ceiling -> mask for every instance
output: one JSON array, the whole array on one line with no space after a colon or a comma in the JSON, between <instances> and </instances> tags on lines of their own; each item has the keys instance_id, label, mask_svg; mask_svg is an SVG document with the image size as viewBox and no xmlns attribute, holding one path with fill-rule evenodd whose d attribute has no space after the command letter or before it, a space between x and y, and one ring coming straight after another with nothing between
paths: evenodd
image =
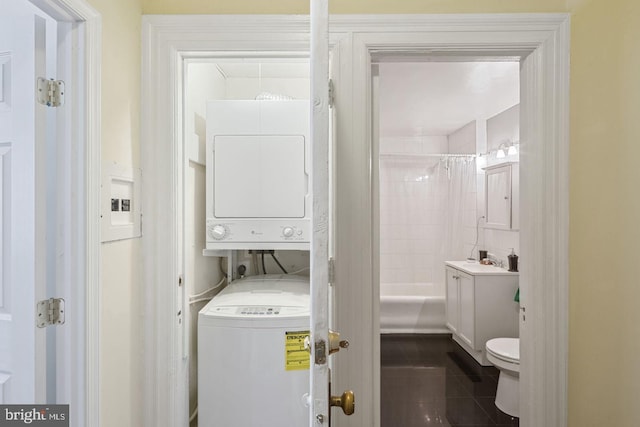
<instances>
[{"instance_id":1,"label":"ceiling","mask_svg":"<svg viewBox=\"0 0 640 427\"><path fill-rule=\"evenodd\" d=\"M418 62L414 63L379 63L379 94L380 132L381 136L411 136L448 135L475 119L487 119L511 107L519 102L519 64L515 62Z\"/></svg>"},{"instance_id":2,"label":"ceiling","mask_svg":"<svg viewBox=\"0 0 640 427\"><path fill-rule=\"evenodd\" d=\"M380 136L409 136L448 135L475 119L487 119L519 103L519 62L390 62L379 64L380 124ZM310 74L308 58L240 59L215 60L217 66L227 78L253 78L308 79Z\"/></svg>"}]
</instances>

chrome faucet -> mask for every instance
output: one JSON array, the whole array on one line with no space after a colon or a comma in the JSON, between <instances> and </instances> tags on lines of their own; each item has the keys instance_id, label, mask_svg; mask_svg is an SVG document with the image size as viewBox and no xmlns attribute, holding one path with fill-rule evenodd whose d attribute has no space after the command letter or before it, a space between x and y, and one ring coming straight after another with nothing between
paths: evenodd
<instances>
[{"instance_id":1,"label":"chrome faucet","mask_svg":"<svg viewBox=\"0 0 640 427\"><path fill-rule=\"evenodd\" d=\"M490 253L488 253L487 256L488 258L494 266L496 266L500 268L504 268L504 263L502 259L498 259L494 254Z\"/></svg>"}]
</instances>

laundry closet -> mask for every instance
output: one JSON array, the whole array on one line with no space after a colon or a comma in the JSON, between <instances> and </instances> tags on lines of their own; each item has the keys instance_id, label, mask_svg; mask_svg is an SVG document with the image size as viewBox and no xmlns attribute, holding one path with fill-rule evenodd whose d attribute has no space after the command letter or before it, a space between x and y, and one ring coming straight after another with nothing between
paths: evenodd
<instances>
[{"instance_id":1,"label":"laundry closet","mask_svg":"<svg viewBox=\"0 0 640 427\"><path fill-rule=\"evenodd\" d=\"M280 408L265 404L260 411L251 411L246 405L261 405L271 397L258 395L250 390L261 387L260 380L276 383L271 395L281 386L283 391L308 388L308 357L302 346L309 328L308 311L309 244L311 236L311 191L309 111L310 72L308 59L293 57L254 57L242 56L190 59L185 62L184 120L183 235L185 255L183 297L190 311L183 316L187 330L184 353L189 357L189 402L191 426L230 425L224 417L249 425L251 416L264 416L268 410L272 417L283 417L282 426L295 423L294 418L305 419L309 416L299 398ZM247 390L236 410L233 398L224 403L224 393L231 395L241 388Z\"/></svg>"}]
</instances>

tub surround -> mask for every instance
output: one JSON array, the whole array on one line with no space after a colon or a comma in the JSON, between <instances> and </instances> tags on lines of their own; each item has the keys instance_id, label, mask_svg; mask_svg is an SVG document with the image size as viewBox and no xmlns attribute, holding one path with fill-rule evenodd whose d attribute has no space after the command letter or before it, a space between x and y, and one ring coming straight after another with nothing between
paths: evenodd
<instances>
[{"instance_id":1,"label":"tub surround","mask_svg":"<svg viewBox=\"0 0 640 427\"><path fill-rule=\"evenodd\" d=\"M518 273L494 266L483 265L476 262L460 261L447 261L445 265L446 273L446 325L452 333L452 338L482 366L487 366L491 365L486 356L485 346L487 341L493 338L506 337L518 338L519 334L518 316L519 304L513 300L518 287Z\"/></svg>"}]
</instances>

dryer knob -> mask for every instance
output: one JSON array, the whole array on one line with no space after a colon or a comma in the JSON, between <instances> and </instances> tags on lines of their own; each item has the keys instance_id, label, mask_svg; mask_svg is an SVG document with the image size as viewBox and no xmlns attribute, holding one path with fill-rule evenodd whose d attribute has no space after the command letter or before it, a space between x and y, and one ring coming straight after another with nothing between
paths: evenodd
<instances>
[{"instance_id":1,"label":"dryer knob","mask_svg":"<svg viewBox=\"0 0 640 427\"><path fill-rule=\"evenodd\" d=\"M216 240L221 240L225 238L227 234L227 230L226 229L223 225L217 224L209 228L209 233L212 238Z\"/></svg>"},{"instance_id":2,"label":"dryer knob","mask_svg":"<svg viewBox=\"0 0 640 427\"><path fill-rule=\"evenodd\" d=\"M284 237L291 237L294 235L294 231L296 231L291 227L287 227L284 227L282 233Z\"/></svg>"}]
</instances>

